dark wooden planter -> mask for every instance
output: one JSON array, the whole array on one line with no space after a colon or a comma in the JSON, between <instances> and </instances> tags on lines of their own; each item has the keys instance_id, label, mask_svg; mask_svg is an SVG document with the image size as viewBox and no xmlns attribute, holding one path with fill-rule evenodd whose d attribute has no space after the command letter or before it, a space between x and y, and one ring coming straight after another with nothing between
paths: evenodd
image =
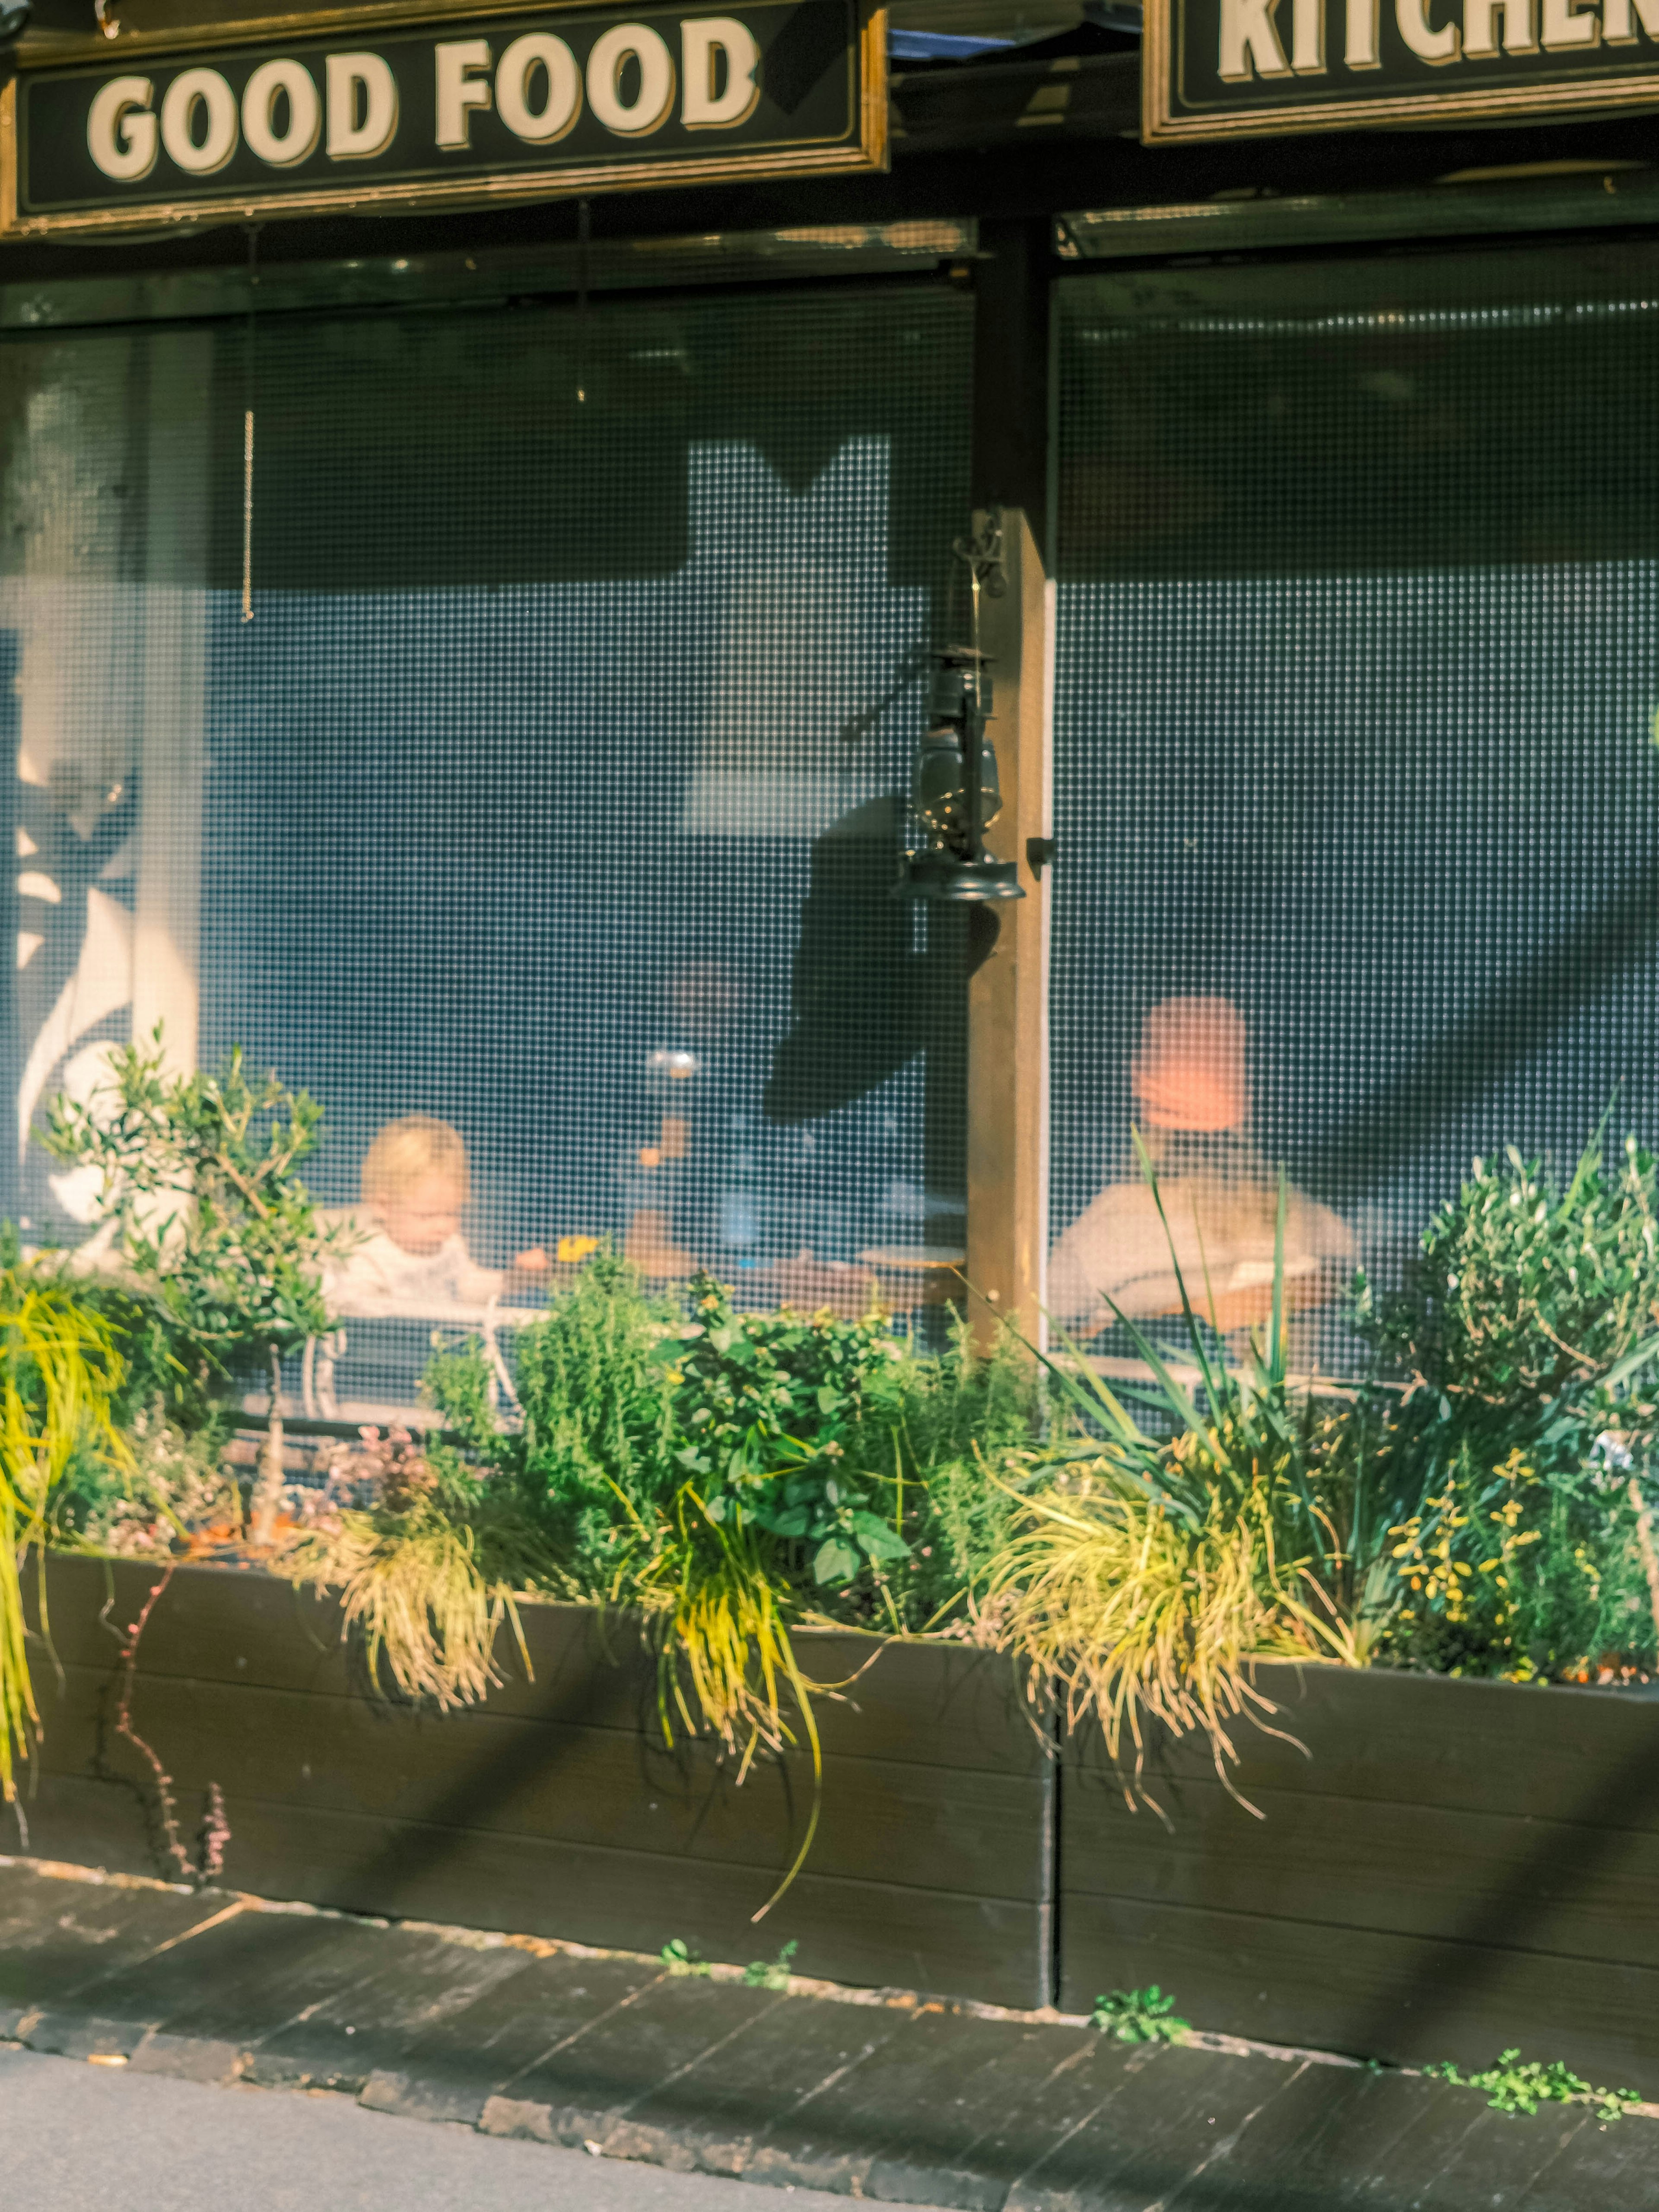
<instances>
[{"instance_id":1,"label":"dark wooden planter","mask_svg":"<svg viewBox=\"0 0 1659 2212\"><path fill-rule=\"evenodd\" d=\"M861 1984L935 1990L1018 2007L1042 2005L1050 1993L1053 1771L1004 1663L977 1651L812 1632L799 1638L804 1668L820 1681L859 1675L845 1702L817 1701L825 1755L822 1820L806 1869L760 1927L750 1924L799 1844L812 1798L809 1759L763 1759L741 1788L706 1750L663 1747L653 1663L629 1622L575 1607L526 1605L522 1615L535 1676L526 1682L504 1634L512 1678L481 1707L440 1717L366 1696L360 1662L340 1644L338 1610L258 1572L185 1565L155 1607L141 1644L132 1719L174 1779L182 1825L193 1835L210 1783L222 1788L231 1832L224 1880L265 1896L653 1952L678 1936L713 1959L747 1961L797 1941L796 1971ZM57 1556L49 1565L50 1624L63 1681L36 1665L46 1735L35 1798L25 1804L35 1855L155 1874L143 1762L112 1730L119 1638L158 1577L153 1565Z\"/></svg>"},{"instance_id":2,"label":"dark wooden planter","mask_svg":"<svg viewBox=\"0 0 1659 2212\"><path fill-rule=\"evenodd\" d=\"M1006 1664L972 1650L807 1633L803 1662L820 1680L860 1675L844 1703L819 1703L825 1753L823 1822L805 1871L759 1928L750 1923L794 1851L811 1802L808 1759L763 1760L741 1789L705 1749L665 1750L655 1714L655 1667L630 1623L569 1606L524 1608L534 1680L517 1670L483 1708L438 1717L366 1695L360 1661L340 1644L337 1609L256 1571L178 1568L143 1638L133 1719L174 1778L182 1821L193 1833L210 1782L222 1787L232 1831L226 1881L267 1896L650 1952L677 1936L717 1960L768 1957L793 1938L799 1972L1034 2007L1051 1997L1056 1933L1060 2006L1081 2012L1101 1990L1159 1983L1202 2027L1410 2063L1442 2057L1477 2066L1509 2045L1659 2098L1659 1698L1342 1671L1262 1668L1259 1679L1308 1753L1244 1726L1236 1781L1261 1820L1226 1796L1200 1741L1154 1745L1147 1779L1170 1818L1128 1811L1097 1743L1069 1744L1058 1766L1046 1757ZM47 1735L28 1822L37 1856L156 1873L143 1762L112 1730L119 1640L107 1624L131 1621L157 1575L151 1565L58 1557L50 1563L51 1629L64 1680L37 1666Z\"/></svg>"},{"instance_id":3,"label":"dark wooden planter","mask_svg":"<svg viewBox=\"0 0 1659 2212\"><path fill-rule=\"evenodd\" d=\"M1149 1763L1148 1782L1172 1822L1127 1810L1097 1747L1074 1747L1065 1761L1059 1893L1061 2005L1081 2010L1103 1990L1160 1983L1195 2023L1243 2035L1409 2063L1449 2057L1479 2065L1517 2044L1529 2057L1564 2058L1590 2078L1659 2097L1659 1701L1639 1695L1368 1673L1262 1667L1258 1677L1310 1756L1244 1726L1236 1784L1266 1817L1257 1820L1227 1796L1200 1743L1160 1746Z\"/></svg>"}]
</instances>

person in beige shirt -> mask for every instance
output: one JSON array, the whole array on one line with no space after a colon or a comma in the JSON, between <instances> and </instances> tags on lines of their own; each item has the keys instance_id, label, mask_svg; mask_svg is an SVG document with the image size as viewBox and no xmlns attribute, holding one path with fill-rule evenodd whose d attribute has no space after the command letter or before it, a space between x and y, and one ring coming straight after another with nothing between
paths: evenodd
<instances>
[{"instance_id":1,"label":"person in beige shirt","mask_svg":"<svg viewBox=\"0 0 1659 2212\"><path fill-rule=\"evenodd\" d=\"M1112 1324L1116 1312L1138 1320L1181 1312L1182 1282L1194 1310L1224 1333L1266 1320L1272 1309L1279 1178L1263 1161L1248 1134L1251 1112L1245 1024L1231 1001L1220 997L1179 997L1161 1001L1148 1015L1131 1073L1138 1124L1158 1181L1157 1196L1143 1175L1108 1185L1064 1232L1049 1255L1047 1304L1054 1320L1084 1339ZM1350 1227L1334 1212L1292 1188L1287 1192L1283 1265L1286 1309L1318 1305L1334 1295L1353 1260L1354 1241Z\"/></svg>"}]
</instances>

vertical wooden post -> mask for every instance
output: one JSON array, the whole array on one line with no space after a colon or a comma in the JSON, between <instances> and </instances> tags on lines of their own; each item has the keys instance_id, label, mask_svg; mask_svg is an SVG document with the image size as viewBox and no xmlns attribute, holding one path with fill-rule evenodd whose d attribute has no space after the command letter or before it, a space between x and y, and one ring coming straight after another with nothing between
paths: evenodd
<instances>
[{"instance_id":1,"label":"vertical wooden post","mask_svg":"<svg viewBox=\"0 0 1659 2212\"><path fill-rule=\"evenodd\" d=\"M1029 845L1048 836L1048 596L1046 572L1048 375L1049 237L1047 219L984 222L976 281L973 478L976 532L1000 508L1003 545L1003 592L981 601L981 646L993 658L994 713L988 732L996 748L1004 803L988 840L998 858L1017 860L1024 899L975 911L973 923L995 940L972 975L969 995L967 1270L978 1338L988 1344L1003 1316L1040 1344L1047 1220L1047 869L1032 866Z\"/></svg>"}]
</instances>

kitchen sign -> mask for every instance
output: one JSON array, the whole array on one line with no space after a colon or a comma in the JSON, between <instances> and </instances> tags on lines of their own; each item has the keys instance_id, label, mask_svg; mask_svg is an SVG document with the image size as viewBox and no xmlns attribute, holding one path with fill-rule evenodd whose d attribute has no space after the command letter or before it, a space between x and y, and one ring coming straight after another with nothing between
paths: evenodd
<instances>
[{"instance_id":1,"label":"kitchen sign","mask_svg":"<svg viewBox=\"0 0 1659 2212\"><path fill-rule=\"evenodd\" d=\"M1659 0L1146 0L1143 62L1143 137L1149 141L1283 134L1370 125L1409 125L1472 118L1503 119L1659 104Z\"/></svg>"},{"instance_id":2,"label":"kitchen sign","mask_svg":"<svg viewBox=\"0 0 1659 2212\"><path fill-rule=\"evenodd\" d=\"M852 0L726 0L720 10L555 8L432 23L322 17L336 35L297 37L179 50L149 38L108 42L94 63L21 68L0 94L0 236L67 236L202 222L544 200L595 191L884 167L886 155L885 11Z\"/></svg>"}]
</instances>

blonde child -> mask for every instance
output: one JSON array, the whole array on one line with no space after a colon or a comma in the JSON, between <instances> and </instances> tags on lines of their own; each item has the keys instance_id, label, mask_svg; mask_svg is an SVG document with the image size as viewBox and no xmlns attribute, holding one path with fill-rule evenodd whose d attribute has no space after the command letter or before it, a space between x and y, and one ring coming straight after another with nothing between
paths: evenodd
<instances>
[{"instance_id":1,"label":"blonde child","mask_svg":"<svg viewBox=\"0 0 1659 2212\"><path fill-rule=\"evenodd\" d=\"M501 1291L509 1277L472 1262L462 1232L462 1214L471 1198L470 1165L465 1141L453 1127L431 1116L411 1114L380 1128L362 1163L362 1205L340 1217L359 1232L359 1241L325 1275L325 1296L341 1316L425 1316L452 1306L482 1307ZM526 1253L516 1262L515 1273L534 1273L547 1264L540 1253Z\"/></svg>"}]
</instances>

